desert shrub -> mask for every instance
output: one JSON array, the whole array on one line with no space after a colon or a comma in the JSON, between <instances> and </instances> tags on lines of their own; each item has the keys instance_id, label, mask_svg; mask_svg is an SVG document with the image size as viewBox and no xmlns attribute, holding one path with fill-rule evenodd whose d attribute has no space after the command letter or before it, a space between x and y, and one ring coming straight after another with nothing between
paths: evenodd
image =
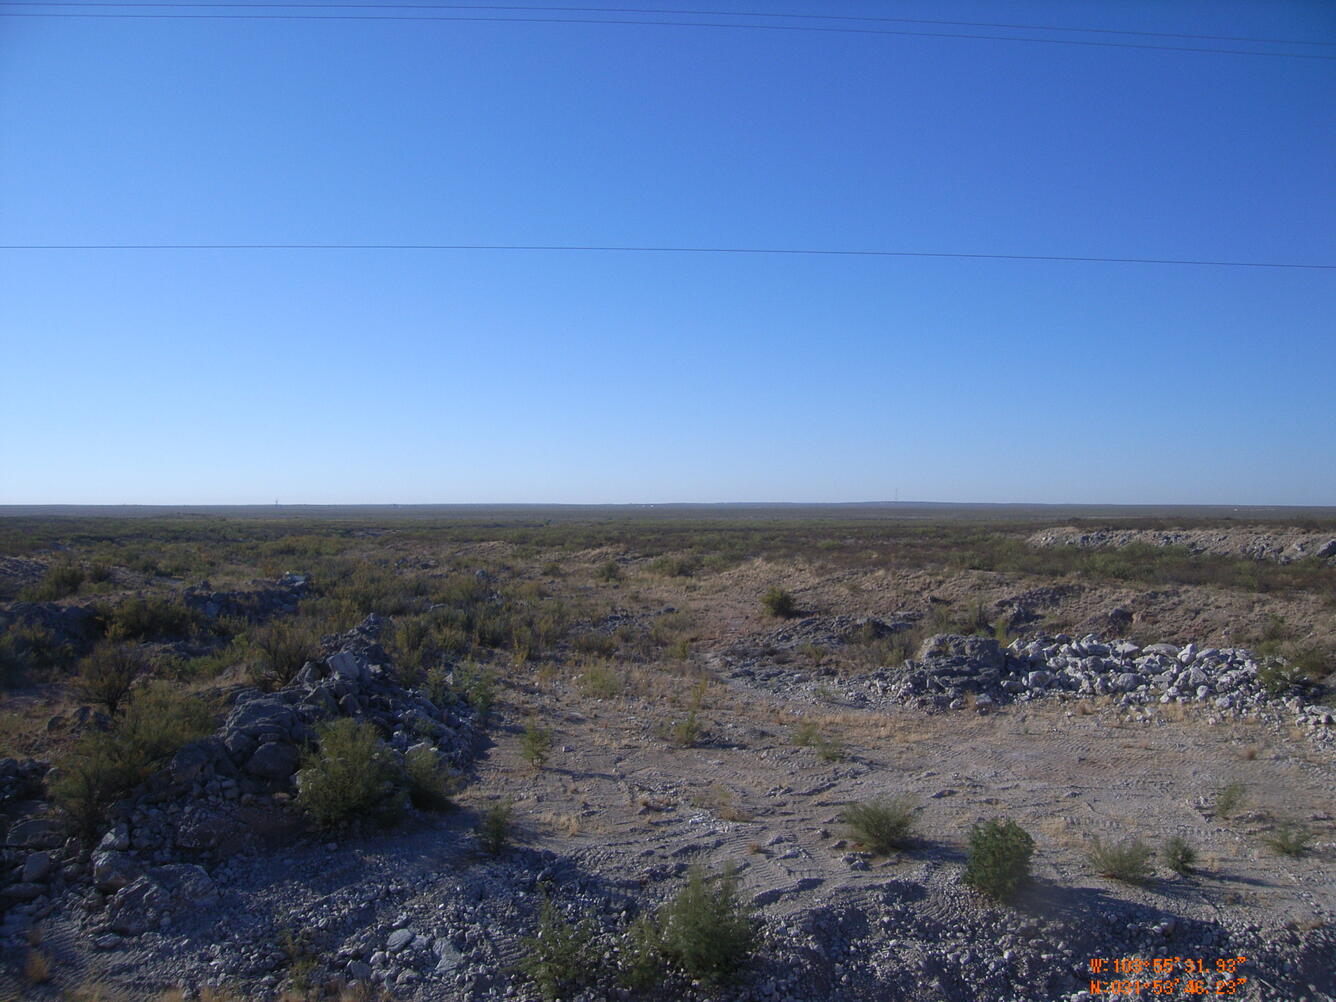
<instances>
[{"instance_id":1,"label":"desert shrub","mask_svg":"<svg viewBox=\"0 0 1336 1002\"><path fill-rule=\"evenodd\" d=\"M528 763L536 769L540 769L546 762L552 746L552 736L551 731L532 723L526 723L521 738L521 754Z\"/></svg>"},{"instance_id":2,"label":"desert shrub","mask_svg":"<svg viewBox=\"0 0 1336 1002\"><path fill-rule=\"evenodd\" d=\"M193 633L198 622L196 615L181 602L162 596L129 598L104 614L107 636L114 640L149 640L185 637Z\"/></svg>"},{"instance_id":3,"label":"desert shrub","mask_svg":"<svg viewBox=\"0 0 1336 1002\"><path fill-rule=\"evenodd\" d=\"M1308 848L1312 840L1312 833L1304 826L1291 822L1283 822L1271 831L1263 834L1260 839L1275 852L1293 857L1303 854Z\"/></svg>"},{"instance_id":4,"label":"desert shrub","mask_svg":"<svg viewBox=\"0 0 1336 1002\"><path fill-rule=\"evenodd\" d=\"M79 674L74 684L75 690L81 698L103 706L109 714L114 715L128 694L136 678L144 671L145 665L139 651L130 644L105 643L98 646L80 662Z\"/></svg>"},{"instance_id":5,"label":"desert shrub","mask_svg":"<svg viewBox=\"0 0 1336 1002\"><path fill-rule=\"evenodd\" d=\"M443 763L438 752L433 748L421 745L410 749L405 755L403 772L406 788L413 806L419 809L437 811L449 809L452 805L451 795L454 791L456 783L454 775Z\"/></svg>"},{"instance_id":6,"label":"desert shrub","mask_svg":"<svg viewBox=\"0 0 1336 1002\"><path fill-rule=\"evenodd\" d=\"M498 856L509 846L511 836L513 808L510 800L503 800L490 805L483 813L476 829L481 847L488 855Z\"/></svg>"},{"instance_id":7,"label":"desert shrub","mask_svg":"<svg viewBox=\"0 0 1336 1002\"><path fill-rule=\"evenodd\" d=\"M1028 877L1030 861L1034 850L1034 842L1030 835L1014 821L1005 818L989 820L973 827L970 837L968 860L963 880L966 884L997 899L1008 899Z\"/></svg>"},{"instance_id":8,"label":"desert shrub","mask_svg":"<svg viewBox=\"0 0 1336 1002\"><path fill-rule=\"evenodd\" d=\"M1225 784L1216 791L1214 803L1215 813L1221 817L1228 818L1241 808L1246 799L1247 788L1242 782L1235 780Z\"/></svg>"},{"instance_id":9,"label":"desert shrub","mask_svg":"<svg viewBox=\"0 0 1336 1002\"><path fill-rule=\"evenodd\" d=\"M604 699L614 697L622 691L623 679L606 660L594 660L586 663L576 680L582 693L586 697Z\"/></svg>"},{"instance_id":10,"label":"desert shrub","mask_svg":"<svg viewBox=\"0 0 1336 1002\"><path fill-rule=\"evenodd\" d=\"M23 591L22 596L25 600L36 602L55 601L77 593L82 586L86 578L85 572L80 568L71 564L63 564L50 567L39 582Z\"/></svg>"},{"instance_id":11,"label":"desert shrub","mask_svg":"<svg viewBox=\"0 0 1336 1002\"><path fill-rule=\"evenodd\" d=\"M665 964L661 941L661 932L654 916L648 913L638 916L618 941L617 972L618 981L626 988L641 995L647 994L662 980Z\"/></svg>"},{"instance_id":12,"label":"desert shrub","mask_svg":"<svg viewBox=\"0 0 1336 1002\"><path fill-rule=\"evenodd\" d=\"M663 555L651 561L650 567L653 572L662 575L672 577L691 577L699 571L702 565L702 561L700 557L693 555Z\"/></svg>"},{"instance_id":13,"label":"desert shrub","mask_svg":"<svg viewBox=\"0 0 1336 1002\"><path fill-rule=\"evenodd\" d=\"M736 876L731 868L716 876L708 876L698 865L689 872L686 885L658 912L659 949L666 958L680 966L691 977L715 983L729 980L748 962L756 946L758 935L757 923L752 913L739 896Z\"/></svg>"},{"instance_id":14,"label":"desert shrub","mask_svg":"<svg viewBox=\"0 0 1336 1002\"><path fill-rule=\"evenodd\" d=\"M1181 876L1186 876L1191 873L1197 858L1196 852L1184 838L1176 835L1169 838L1165 843L1161 851L1162 858L1169 869Z\"/></svg>"},{"instance_id":15,"label":"desert shrub","mask_svg":"<svg viewBox=\"0 0 1336 1002\"><path fill-rule=\"evenodd\" d=\"M854 839L870 851L879 855L888 855L894 850L906 848L911 842L917 808L912 798L904 795L887 798L878 798L864 802L850 805L842 812L841 819L849 828Z\"/></svg>"},{"instance_id":16,"label":"desert shrub","mask_svg":"<svg viewBox=\"0 0 1336 1002\"><path fill-rule=\"evenodd\" d=\"M796 601L791 593L776 587L771 587L763 596L761 600L763 608L768 615L779 618L789 618L797 615L797 608Z\"/></svg>"},{"instance_id":17,"label":"desert shrub","mask_svg":"<svg viewBox=\"0 0 1336 1002\"><path fill-rule=\"evenodd\" d=\"M13 683L29 671L44 671L61 667L69 663L74 657L74 650L70 644L60 642L52 631L40 625L18 625L10 628L0 635L0 681L7 685Z\"/></svg>"},{"instance_id":18,"label":"desert shrub","mask_svg":"<svg viewBox=\"0 0 1336 1002\"><path fill-rule=\"evenodd\" d=\"M274 622L252 632L249 639L257 655L248 672L251 681L265 691L274 691L282 688L292 680L307 662L319 658L321 651L320 641L310 625L300 622Z\"/></svg>"},{"instance_id":19,"label":"desert shrub","mask_svg":"<svg viewBox=\"0 0 1336 1002\"><path fill-rule=\"evenodd\" d=\"M122 712L107 731L88 731L74 743L59 762L50 786L52 797L81 835L90 836L100 833L109 805L124 797L166 763L181 747L212 732L213 710L210 704L161 682L135 689L126 701Z\"/></svg>"},{"instance_id":20,"label":"desert shrub","mask_svg":"<svg viewBox=\"0 0 1336 1002\"><path fill-rule=\"evenodd\" d=\"M455 668L452 678L452 685L457 696L472 706L484 723L488 720L496 697L496 675L491 669L479 666L472 662L465 662Z\"/></svg>"},{"instance_id":21,"label":"desert shrub","mask_svg":"<svg viewBox=\"0 0 1336 1002\"><path fill-rule=\"evenodd\" d=\"M685 748L693 747L700 739L703 733L703 725L700 723L697 710L693 708L688 710L686 716L674 723L671 731L674 742Z\"/></svg>"},{"instance_id":22,"label":"desert shrub","mask_svg":"<svg viewBox=\"0 0 1336 1002\"><path fill-rule=\"evenodd\" d=\"M534 984L544 999L554 1002L566 998L595 982L602 958L596 944L597 926L588 916L577 923L565 919L550 899L543 898L536 934L521 941L524 955L518 967Z\"/></svg>"},{"instance_id":23,"label":"desert shrub","mask_svg":"<svg viewBox=\"0 0 1336 1002\"><path fill-rule=\"evenodd\" d=\"M571 645L577 652L588 655L608 657L614 654L617 648L617 641L612 635L593 631L589 631L574 635L571 639Z\"/></svg>"},{"instance_id":24,"label":"desert shrub","mask_svg":"<svg viewBox=\"0 0 1336 1002\"><path fill-rule=\"evenodd\" d=\"M298 802L321 828L334 828L367 815L382 820L391 820L403 806L403 799L396 788L401 776L392 752L380 739L373 725L344 717L319 727L316 750L307 753L298 774Z\"/></svg>"},{"instance_id":25,"label":"desert shrub","mask_svg":"<svg viewBox=\"0 0 1336 1002\"><path fill-rule=\"evenodd\" d=\"M1132 839L1116 844L1106 844L1094 837L1088 852L1091 863L1099 875L1129 883L1145 883L1151 876L1150 863L1153 853L1149 846L1137 839Z\"/></svg>"},{"instance_id":26,"label":"desert shrub","mask_svg":"<svg viewBox=\"0 0 1336 1002\"><path fill-rule=\"evenodd\" d=\"M793 730L792 741L796 747L812 747L820 737L819 727L813 721L803 721Z\"/></svg>"},{"instance_id":27,"label":"desert shrub","mask_svg":"<svg viewBox=\"0 0 1336 1002\"><path fill-rule=\"evenodd\" d=\"M615 561L610 560L600 565L596 573L598 579L607 583L614 583L618 582L622 579L623 575L621 568Z\"/></svg>"}]
</instances>

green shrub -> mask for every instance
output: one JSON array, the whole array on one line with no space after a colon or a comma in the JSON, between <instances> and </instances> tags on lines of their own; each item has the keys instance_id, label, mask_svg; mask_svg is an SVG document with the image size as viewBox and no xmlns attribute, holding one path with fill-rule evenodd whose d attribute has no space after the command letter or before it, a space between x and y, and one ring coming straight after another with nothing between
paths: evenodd
<instances>
[{"instance_id":1,"label":"green shrub","mask_svg":"<svg viewBox=\"0 0 1336 1002\"><path fill-rule=\"evenodd\" d=\"M403 797L396 788L400 774L392 752L381 740L372 724L343 717L318 728L317 748L306 755L298 775L298 802L320 828L334 828L362 817L392 820L403 806Z\"/></svg>"},{"instance_id":2,"label":"green shrub","mask_svg":"<svg viewBox=\"0 0 1336 1002\"><path fill-rule=\"evenodd\" d=\"M968 860L963 880L966 884L997 899L1008 899L1028 877L1030 861L1034 850L1034 842L1030 835L1014 821L1005 818L989 820L973 827L970 837Z\"/></svg>"},{"instance_id":3,"label":"green shrub","mask_svg":"<svg viewBox=\"0 0 1336 1002\"><path fill-rule=\"evenodd\" d=\"M86 576L82 568L69 564L50 567L39 583L23 591L24 600L36 602L55 601L77 593L84 583Z\"/></svg>"},{"instance_id":4,"label":"green shrub","mask_svg":"<svg viewBox=\"0 0 1336 1002\"><path fill-rule=\"evenodd\" d=\"M1234 814L1245 803L1247 790L1242 782L1235 780L1224 785L1216 791L1214 805L1215 813L1220 817L1227 818Z\"/></svg>"},{"instance_id":5,"label":"green shrub","mask_svg":"<svg viewBox=\"0 0 1336 1002\"><path fill-rule=\"evenodd\" d=\"M476 711L480 720L485 724L489 718L496 696L496 675L490 668L480 667L472 662L465 662L455 668L452 678L452 685L455 693Z\"/></svg>"},{"instance_id":6,"label":"green shrub","mask_svg":"<svg viewBox=\"0 0 1336 1002\"><path fill-rule=\"evenodd\" d=\"M679 745L685 748L693 747L700 739L703 733L703 726L699 720L697 710L693 708L689 710L686 716L675 723L672 728L673 740Z\"/></svg>"},{"instance_id":7,"label":"green shrub","mask_svg":"<svg viewBox=\"0 0 1336 1002\"><path fill-rule=\"evenodd\" d=\"M509 800L503 800L490 805L481 816L477 829L477 833L481 847L489 856L499 856L508 846L511 838L513 806Z\"/></svg>"},{"instance_id":8,"label":"green shrub","mask_svg":"<svg viewBox=\"0 0 1336 1002\"><path fill-rule=\"evenodd\" d=\"M642 995L649 993L663 978L665 966L660 929L652 914L641 914L629 927L621 937L618 946L618 980L625 988Z\"/></svg>"},{"instance_id":9,"label":"green shrub","mask_svg":"<svg viewBox=\"0 0 1336 1002\"><path fill-rule=\"evenodd\" d=\"M854 839L870 851L878 855L888 855L894 850L906 848L911 843L917 807L913 799L905 795L888 798L879 798L845 807L840 819L848 826Z\"/></svg>"},{"instance_id":10,"label":"green shrub","mask_svg":"<svg viewBox=\"0 0 1336 1002\"><path fill-rule=\"evenodd\" d=\"M413 805L419 809L437 811L446 810L453 806L451 799L456 783L454 775L442 762L436 749L420 745L408 750L404 760L404 778L409 797Z\"/></svg>"},{"instance_id":11,"label":"green shrub","mask_svg":"<svg viewBox=\"0 0 1336 1002\"><path fill-rule=\"evenodd\" d=\"M192 635L198 623L196 615L181 602L161 596L131 598L119 604L105 614L107 636L113 640L147 640L180 638Z\"/></svg>"},{"instance_id":12,"label":"green shrub","mask_svg":"<svg viewBox=\"0 0 1336 1002\"><path fill-rule=\"evenodd\" d=\"M1161 851L1161 855L1167 867L1180 876L1186 876L1191 873L1197 858L1196 852L1184 838L1176 835L1169 838L1165 843Z\"/></svg>"},{"instance_id":13,"label":"green shrub","mask_svg":"<svg viewBox=\"0 0 1336 1002\"><path fill-rule=\"evenodd\" d=\"M59 642L53 632L41 625L17 625L0 634L0 683L11 684L30 671L45 671L65 666L75 657L71 644Z\"/></svg>"},{"instance_id":14,"label":"green shrub","mask_svg":"<svg viewBox=\"0 0 1336 1002\"><path fill-rule=\"evenodd\" d=\"M751 911L739 897L736 876L730 867L718 876L709 876L698 866L690 870L686 885L658 912L659 948L664 956L681 967L691 977L714 983L728 981L749 961L755 949L758 937L757 923Z\"/></svg>"},{"instance_id":15,"label":"green shrub","mask_svg":"<svg viewBox=\"0 0 1336 1002\"><path fill-rule=\"evenodd\" d=\"M251 632L250 641L256 652L256 659L249 669L248 674L252 683L266 691L275 691L290 683L307 662L319 659L321 651L320 640L310 625L303 622L276 622Z\"/></svg>"},{"instance_id":16,"label":"green shrub","mask_svg":"<svg viewBox=\"0 0 1336 1002\"><path fill-rule=\"evenodd\" d=\"M60 761L50 790L54 801L64 811L80 834L88 836L98 834L105 821L108 806L124 797L166 763L181 747L212 732L214 711L208 703L164 683L155 683L135 690L125 702L122 713L107 731L90 731L81 736Z\"/></svg>"},{"instance_id":17,"label":"green shrub","mask_svg":"<svg viewBox=\"0 0 1336 1002\"><path fill-rule=\"evenodd\" d=\"M81 661L79 673L73 687L80 697L104 707L108 713L114 715L128 694L135 680L144 671L145 665L139 650L128 644L109 643L100 645Z\"/></svg>"},{"instance_id":18,"label":"green shrub","mask_svg":"<svg viewBox=\"0 0 1336 1002\"><path fill-rule=\"evenodd\" d=\"M813 721L803 721L793 730L792 741L796 747L812 747L820 738L820 732L818 727Z\"/></svg>"},{"instance_id":19,"label":"green shrub","mask_svg":"<svg viewBox=\"0 0 1336 1002\"><path fill-rule=\"evenodd\" d=\"M616 561L609 560L601 565L597 572L597 577L601 580L607 583L615 583L620 581L623 576L622 570Z\"/></svg>"},{"instance_id":20,"label":"green shrub","mask_svg":"<svg viewBox=\"0 0 1336 1002\"><path fill-rule=\"evenodd\" d=\"M622 678L606 660L596 660L586 663L577 679L582 694L591 698L605 699L614 697L622 691Z\"/></svg>"},{"instance_id":21,"label":"green shrub","mask_svg":"<svg viewBox=\"0 0 1336 1002\"><path fill-rule=\"evenodd\" d=\"M1153 853L1149 846L1137 839L1131 839L1115 845L1107 845L1094 837L1089 850L1089 859L1099 875L1129 883L1145 883L1151 876L1150 863Z\"/></svg>"},{"instance_id":22,"label":"green shrub","mask_svg":"<svg viewBox=\"0 0 1336 1002\"><path fill-rule=\"evenodd\" d=\"M552 736L551 731L528 722L525 727L521 737L521 753L527 762L536 769L541 769L549 756L552 744Z\"/></svg>"},{"instance_id":23,"label":"green shrub","mask_svg":"<svg viewBox=\"0 0 1336 1002\"><path fill-rule=\"evenodd\" d=\"M1262 835L1261 840L1275 852L1292 857L1296 857L1304 853L1309 847L1313 837L1311 832L1304 826L1291 822L1283 822L1273 830Z\"/></svg>"},{"instance_id":24,"label":"green shrub","mask_svg":"<svg viewBox=\"0 0 1336 1002\"><path fill-rule=\"evenodd\" d=\"M525 955L518 966L548 1002L557 1002L595 983L602 959L596 945L597 927L593 920L587 917L576 923L565 920L550 899L544 898L540 907L540 916L536 934L521 941Z\"/></svg>"},{"instance_id":25,"label":"green shrub","mask_svg":"<svg viewBox=\"0 0 1336 1002\"><path fill-rule=\"evenodd\" d=\"M791 618L797 614L797 608L796 601L791 593L776 587L771 587L763 596L761 601L764 609L769 616L780 618Z\"/></svg>"}]
</instances>

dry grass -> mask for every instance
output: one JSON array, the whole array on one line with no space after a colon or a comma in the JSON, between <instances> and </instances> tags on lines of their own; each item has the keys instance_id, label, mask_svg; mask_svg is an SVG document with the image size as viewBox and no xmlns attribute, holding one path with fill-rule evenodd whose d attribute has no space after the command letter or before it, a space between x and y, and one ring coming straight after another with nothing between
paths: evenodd
<instances>
[{"instance_id":1,"label":"dry grass","mask_svg":"<svg viewBox=\"0 0 1336 1002\"><path fill-rule=\"evenodd\" d=\"M52 967L50 956L42 951L31 947L26 953L23 969L23 977L26 984L33 986L44 984L51 979Z\"/></svg>"}]
</instances>

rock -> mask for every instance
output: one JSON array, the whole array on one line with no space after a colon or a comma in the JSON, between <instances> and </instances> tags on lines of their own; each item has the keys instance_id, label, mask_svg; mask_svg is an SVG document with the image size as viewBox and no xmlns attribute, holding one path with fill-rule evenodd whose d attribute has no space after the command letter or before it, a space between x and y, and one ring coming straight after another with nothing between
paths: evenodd
<instances>
[{"instance_id":1,"label":"rock","mask_svg":"<svg viewBox=\"0 0 1336 1002\"><path fill-rule=\"evenodd\" d=\"M245 766L246 772L261 778L279 782L288 780L297 769L300 757L297 749L288 743L270 742L260 746L250 757Z\"/></svg>"},{"instance_id":2,"label":"rock","mask_svg":"<svg viewBox=\"0 0 1336 1002\"><path fill-rule=\"evenodd\" d=\"M117 892L144 874L138 861L124 852L115 850L101 850L92 855L94 885L103 892Z\"/></svg>"},{"instance_id":3,"label":"rock","mask_svg":"<svg viewBox=\"0 0 1336 1002\"><path fill-rule=\"evenodd\" d=\"M1112 688L1117 692L1130 692L1137 688L1141 683L1141 677L1134 673L1127 672L1119 673L1113 680Z\"/></svg>"},{"instance_id":4,"label":"rock","mask_svg":"<svg viewBox=\"0 0 1336 1002\"><path fill-rule=\"evenodd\" d=\"M330 656L326 662L328 666L337 677L354 682L360 681L363 677L365 672L365 665L359 657L351 652L344 651Z\"/></svg>"},{"instance_id":5,"label":"rock","mask_svg":"<svg viewBox=\"0 0 1336 1002\"><path fill-rule=\"evenodd\" d=\"M169 767L173 781L179 784L188 784L199 778L206 768L224 753L223 743L214 737L206 740L191 742L180 749L172 759Z\"/></svg>"},{"instance_id":6,"label":"rock","mask_svg":"<svg viewBox=\"0 0 1336 1002\"><path fill-rule=\"evenodd\" d=\"M386 946L387 950L392 953L396 953L403 949L411 943L415 935L408 929L398 929L389 936Z\"/></svg>"},{"instance_id":7,"label":"rock","mask_svg":"<svg viewBox=\"0 0 1336 1002\"><path fill-rule=\"evenodd\" d=\"M0 899L10 903L31 901L45 894L45 888L42 884L26 882L16 882L0 890Z\"/></svg>"},{"instance_id":8,"label":"rock","mask_svg":"<svg viewBox=\"0 0 1336 1002\"><path fill-rule=\"evenodd\" d=\"M159 927L171 904L170 893L146 875L139 877L113 895L107 905L108 924L111 930L122 935L135 936Z\"/></svg>"},{"instance_id":9,"label":"rock","mask_svg":"<svg viewBox=\"0 0 1336 1002\"><path fill-rule=\"evenodd\" d=\"M1049 671L1037 670L1028 673L1024 679L1026 686L1030 688L1044 688L1053 682L1054 676Z\"/></svg>"},{"instance_id":10,"label":"rock","mask_svg":"<svg viewBox=\"0 0 1336 1002\"><path fill-rule=\"evenodd\" d=\"M348 963L345 969L349 978L355 981L369 981L372 975L373 971L370 965L361 961L353 960Z\"/></svg>"},{"instance_id":11,"label":"rock","mask_svg":"<svg viewBox=\"0 0 1336 1002\"><path fill-rule=\"evenodd\" d=\"M451 944L447 941L437 939L436 946L436 951L439 957L435 970L437 974L447 974L452 973L463 964L464 959L461 953Z\"/></svg>"},{"instance_id":12,"label":"rock","mask_svg":"<svg viewBox=\"0 0 1336 1002\"><path fill-rule=\"evenodd\" d=\"M128 825L121 823L106 833L101 840L98 847L100 849L122 852L129 850L131 842Z\"/></svg>"},{"instance_id":13,"label":"rock","mask_svg":"<svg viewBox=\"0 0 1336 1002\"><path fill-rule=\"evenodd\" d=\"M107 933L99 935L93 937L92 943L95 950L104 951L115 949L119 947L122 943L121 937L113 933Z\"/></svg>"},{"instance_id":14,"label":"rock","mask_svg":"<svg viewBox=\"0 0 1336 1002\"><path fill-rule=\"evenodd\" d=\"M925 640L919 649L917 661L958 661L992 669L1001 670L1006 660L1002 649L995 639L990 637L937 634Z\"/></svg>"},{"instance_id":15,"label":"rock","mask_svg":"<svg viewBox=\"0 0 1336 1002\"><path fill-rule=\"evenodd\" d=\"M66 837L63 827L55 820L43 817L36 817L15 823L9 830L5 840L7 845L20 848L43 849L56 849L64 843Z\"/></svg>"},{"instance_id":16,"label":"rock","mask_svg":"<svg viewBox=\"0 0 1336 1002\"><path fill-rule=\"evenodd\" d=\"M38 883L43 882L54 865L54 854L50 851L40 851L29 854L24 863L21 874L20 880L25 883Z\"/></svg>"}]
</instances>

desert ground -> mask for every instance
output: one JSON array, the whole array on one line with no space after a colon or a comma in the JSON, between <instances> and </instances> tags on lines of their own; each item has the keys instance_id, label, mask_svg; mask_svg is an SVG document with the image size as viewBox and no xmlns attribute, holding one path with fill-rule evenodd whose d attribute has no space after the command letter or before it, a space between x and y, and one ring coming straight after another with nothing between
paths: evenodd
<instances>
[{"instance_id":1,"label":"desert ground","mask_svg":"<svg viewBox=\"0 0 1336 1002\"><path fill-rule=\"evenodd\" d=\"M1112 995L1317 1000L1336 998L1336 709L1336 510L1082 509L908 505L821 507L0 511L0 831L6 832L0 890L0 997L40 1000L615 999L1080 1000ZM989 862L987 834L1004 821L1028 843L1027 862Z\"/></svg>"}]
</instances>

